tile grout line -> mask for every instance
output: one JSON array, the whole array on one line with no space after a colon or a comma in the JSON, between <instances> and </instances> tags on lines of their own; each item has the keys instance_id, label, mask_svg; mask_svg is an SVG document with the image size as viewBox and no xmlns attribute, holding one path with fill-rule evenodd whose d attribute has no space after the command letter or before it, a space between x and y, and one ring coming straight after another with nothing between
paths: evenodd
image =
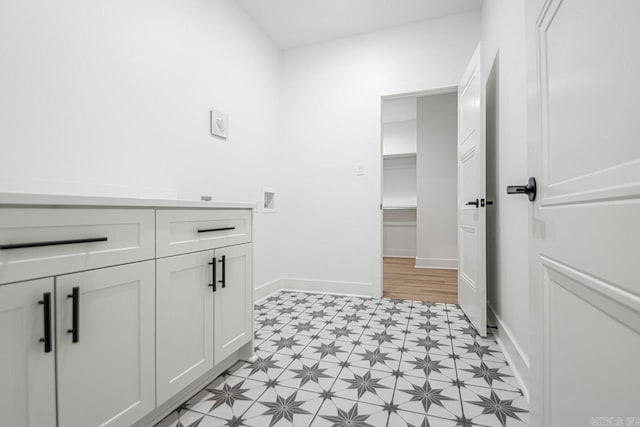
<instances>
[{"instance_id":1,"label":"tile grout line","mask_svg":"<svg viewBox=\"0 0 640 427\"><path fill-rule=\"evenodd\" d=\"M270 384L251 401L249 405L240 415L234 414L233 416L241 419L254 408L271 388L280 387L284 390L288 390L292 393L307 392L322 398L314 413L309 412L310 418L308 427L319 421L320 413L328 400L332 401L334 406L338 407L337 402L331 397L324 396L325 392L332 393L342 375L347 371L355 375L350 368L349 360L354 356L357 345L366 345L375 346L381 350L391 351L391 348L383 347L383 343L389 342L390 346L401 352L398 362L397 371L392 370L390 375L385 369L354 365L356 368L390 376L395 373L392 383L393 387L389 401L378 395L376 391L372 393L379 398L375 402L369 398L361 401L359 395L356 399L349 393L345 396L340 395L335 397L352 405L367 404L380 409L368 415L379 414L379 426L390 426L392 413L390 409L394 403L397 395L400 373L404 379L404 374L401 370L402 365L412 353L405 350L408 340L414 331L410 329L410 325L419 307L419 301L382 298L378 299L372 298L361 298L350 296L341 296L326 294L325 297L317 298L311 303L305 304L301 311L279 314L279 309L296 307L299 305L293 301L294 295L303 294L296 299L307 298L304 292L291 292L281 291L271 297L274 301L278 301L274 306L256 316L254 311L254 322L259 323L256 318L264 316L263 319L271 317L285 322L276 329L261 331L262 326L255 329L267 334L258 342L254 342L254 350L263 352L268 357L279 354L277 341L275 347L269 344L277 334L282 338L289 336L303 336L308 342L301 346L300 350L293 352L293 355L283 355L280 359L284 364L272 380L267 373L267 381L259 380L249 377L247 373L243 376L230 372L233 366L212 381L217 381L221 377L231 376L243 381L250 380L261 384L260 387ZM464 345L468 345L467 339L477 344L476 336L461 329L463 320L458 313L459 309L455 304L445 304L443 311L446 313L444 317L436 316L435 323L441 323L442 319L446 319L447 328L442 328L448 332L446 337L451 347L451 353L450 357L453 361L453 368L455 372L455 378L462 418L467 421L465 410L460 377L458 370L462 368L460 361L473 367L478 362L482 362L483 358L480 353L478 361L470 354L468 359L460 357L472 352L471 350L459 355L454 344L461 343L460 351L464 351ZM328 387L319 386L324 391L320 393L314 388L307 390L301 388L302 384L294 386L297 380L288 385L278 384L280 380L291 367L296 360L301 360L305 367L305 362L312 363L323 363L334 367L329 369L340 368ZM317 352L307 353L306 358L302 356L303 352L309 349L312 344L319 340L323 340L341 344L345 348L349 346L349 351L341 354L346 354L343 361L328 361L323 359L321 355L315 357ZM362 304L371 300L371 305L367 304L366 316L363 323L358 319L354 322L340 320L341 315L349 305L357 303ZM323 318L323 322L315 322L316 317L299 319L300 314L325 310L334 307L312 308L315 304L330 301L336 301L340 296L340 304L335 305L335 313L327 313L327 319ZM404 328L398 331L395 324L389 330L389 324L384 322L384 317L394 318L398 313L391 311L385 315L385 308L398 308L399 301L403 303L400 308L409 310L405 317ZM186 408L189 400L176 409L179 421L185 415L189 413L208 418L225 420L226 416L210 413L203 413L197 410ZM296 333L291 329L295 321L300 322L312 322L319 327L315 333L309 336ZM481 384L472 386L487 390L498 390L511 393L518 392L523 393L509 383L504 380L505 388ZM428 423L429 418L453 421L446 417L438 415L428 415L426 411L418 411L411 407L407 409L403 407L402 411L422 416ZM386 334L390 331L396 337L401 336L401 346L383 338L381 342L379 336L377 340L375 335L366 335L371 332ZM349 340L349 335L342 335L336 330L345 327L348 331L350 325L355 328L361 329L359 333L353 335L353 339ZM251 420L255 417L262 417L266 414L260 414L251 414ZM423 378L418 373L414 376L410 374L406 377L415 378ZM430 370L425 371L426 381L429 381ZM284 346L293 351L291 344L287 342ZM503 363L498 355L496 363ZM385 415L381 409L388 406ZM430 352L427 348L426 355L430 359ZM428 329L427 338L431 335L432 331ZM462 321L452 321L455 316ZM242 365L246 366L249 362L241 361ZM352 314L358 314L358 311L348 311ZM399 419L405 420L405 416L399 415ZM325 299L326 295L331 295L331 299ZM386 362L381 365L388 369ZM263 344L267 349L259 349ZM427 322L431 323L432 319L428 317ZM332 326L335 337L331 335ZM430 311L432 306L430 305L426 308ZM378 325L374 324L374 320L378 320ZM278 396L280 400L280 393L274 392ZM419 315L416 320L422 320ZM294 305L287 305L288 301ZM285 379L288 381L296 377ZM266 304L272 304L269 300ZM466 326L470 326L468 320ZM284 331L287 326L291 327ZM208 386L199 391L205 390ZM343 389L337 392L342 393ZM454 332L459 335L454 336ZM327 336L322 336L323 332ZM378 330L377 326L383 331ZM454 310L450 311L453 306Z\"/></svg>"},{"instance_id":2,"label":"tile grout line","mask_svg":"<svg viewBox=\"0 0 640 427\"><path fill-rule=\"evenodd\" d=\"M403 336L402 349L404 349L409 331L409 325L411 321L414 307L414 301L411 301L411 305L405 326ZM394 383L394 387L392 395L390 404L393 405L395 400L395 396L397 389L399 377L397 374ZM401 350L400 358L397 370L400 374L400 367L405 357L406 352ZM390 410L388 413L386 426L389 427L389 424L391 416ZM425 417L427 416L425 413Z\"/></svg>"},{"instance_id":3,"label":"tile grout line","mask_svg":"<svg viewBox=\"0 0 640 427\"><path fill-rule=\"evenodd\" d=\"M249 406L246 410L242 412L239 416L240 417L244 416L251 408L259 402L261 397L271 388L267 387ZM289 362L273 380L273 381L277 382L277 380L287 369L296 359L291 358ZM310 345L313 340L309 341L300 352L300 354ZM293 322L294 318L289 318L289 321L282 326L285 326ZM285 292L280 291L276 296L286 295ZM322 332L327 324L326 324L317 332ZM300 388L296 388L297 391L301 390ZM276 384L272 387L275 389ZM336 316L334 315L330 320ZM309 308L311 307L307 307L307 309ZM303 312L307 310L305 309ZM275 333L271 336L275 335ZM345 304L346 306L346 301ZM315 415L314 418L315 420ZM312 421L313 423L313 418Z\"/></svg>"},{"instance_id":4,"label":"tile grout line","mask_svg":"<svg viewBox=\"0 0 640 427\"><path fill-rule=\"evenodd\" d=\"M352 342L352 346L351 350L345 360L344 363L340 363L340 370L337 374L334 380L328 390L331 394L331 391L335 385L342 372L345 368L344 364L347 364L349 359L353 353L356 346L356 344ZM327 399L323 397L323 400L321 404L318 408L311 421L308 425L312 425L315 421L320 411L325 403ZM370 322L374 314L377 310L378 306L377 305L373 312L369 314L369 318L363 330L357 340L358 342L360 337L361 338ZM354 298L350 297L349 302ZM344 307L349 303L345 303Z\"/></svg>"},{"instance_id":5,"label":"tile grout line","mask_svg":"<svg viewBox=\"0 0 640 427\"><path fill-rule=\"evenodd\" d=\"M461 411L463 419L466 419L463 400L462 395L460 384L460 380L457 363L457 358L453 356L453 361L456 375L458 394L460 398L460 403ZM449 304L446 304L445 307L446 308L447 320L448 321L447 325L449 332L449 339L451 343L451 350L453 355L456 356L455 348L453 340L453 335L451 329L451 320L449 316Z\"/></svg>"},{"instance_id":6,"label":"tile grout line","mask_svg":"<svg viewBox=\"0 0 640 427\"><path fill-rule=\"evenodd\" d=\"M339 312L338 310L343 309L352 299L352 297L345 297L347 298L339 309L337 309L335 314L327 321L325 321L323 326L318 332L318 333L311 336L312 339L305 346L301 351L300 354L313 342L315 336L317 336L319 340L320 338L319 334L325 330L330 323L328 323L337 317ZM310 423L310 425L316 420L317 415L327 399L324 397L322 402L316 411ZM269 389L267 389L245 410L241 416L248 412L259 400L259 398ZM342 365L337 375L330 387L327 389L331 390L337 381L344 367ZM291 360L287 366L282 370L274 380L280 377L295 360ZM286 386L281 386L284 387L289 388L292 390L303 390L299 388L294 388ZM346 359L350 357L355 346L354 345ZM287 324L291 323L293 320L292 318ZM337 341L337 339L334 339L333 342ZM322 361L322 359L318 359L318 361ZM361 337L364 332L364 331L360 335ZM310 307L307 307L308 310ZM367 325L370 320L367 322Z\"/></svg>"}]
</instances>

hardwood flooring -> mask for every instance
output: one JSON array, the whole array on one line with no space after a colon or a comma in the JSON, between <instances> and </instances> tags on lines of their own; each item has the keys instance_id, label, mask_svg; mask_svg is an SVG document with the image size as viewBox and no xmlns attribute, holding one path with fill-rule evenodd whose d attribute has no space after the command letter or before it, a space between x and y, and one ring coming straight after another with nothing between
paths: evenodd
<instances>
[{"instance_id":1,"label":"hardwood flooring","mask_svg":"<svg viewBox=\"0 0 640 427\"><path fill-rule=\"evenodd\" d=\"M448 303L457 303L457 270L415 268L415 258L397 258L385 257L383 266L384 278L384 284L383 293L384 297Z\"/></svg>"}]
</instances>

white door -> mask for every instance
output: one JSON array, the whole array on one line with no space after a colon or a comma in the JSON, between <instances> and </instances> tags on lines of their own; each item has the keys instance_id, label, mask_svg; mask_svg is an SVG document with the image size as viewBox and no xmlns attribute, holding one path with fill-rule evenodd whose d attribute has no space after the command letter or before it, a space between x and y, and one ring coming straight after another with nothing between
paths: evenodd
<instances>
[{"instance_id":1,"label":"white door","mask_svg":"<svg viewBox=\"0 0 640 427\"><path fill-rule=\"evenodd\" d=\"M218 263L217 274L218 287L215 296L215 360L218 364L241 347L252 340L253 330L252 313L252 244L243 244L215 250L215 256Z\"/></svg>"},{"instance_id":2,"label":"white door","mask_svg":"<svg viewBox=\"0 0 640 427\"><path fill-rule=\"evenodd\" d=\"M549 1L536 0L527 3L529 102L529 160L531 174L537 178L539 193L531 205L530 240L530 307L532 316L531 393L532 426L637 425L640 414L640 281L637 268L640 257L640 106L640 87L637 81L640 74L640 57L638 53L640 4L637 0L579 0Z\"/></svg>"},{"instance_id":3,"label":"white door","mask_svg":"<svg viewBox=\"0 0 640 427\"><path fill-rule=\"evenodd\" d=\"M56 277L58 412L60 427L129 426L155 408L154 308L154 261L148 261Z\"/></svg>"},{"instance_id":4,"label":"white door","mask_svg":"<svg viewBox=\"0 0 640 427\"><path fill-rule=\"evenodd\" d=\"M210 285L213 279L212 269L213 251L209 250L195 253L164 258L156 261L157 279L157 302L156 311L157 327L156 331L157 343L157 403L160 405L214 367L213 348L214 328L213 305L213 289Z\"/></svg>"},{"instance_id":5,"label":"white door","mask_svg":"<svg viewBox=\"0 0 640 427\"><path fill-rule=\"evenodd\" d=\"M21 427L54 427L56 423L55 392L55 362L53 342L53 303L54 282L53 278L32 281L0 286L0 416L2 425ZM51 345L45 349L45 343L39 340L46 338ZM45 314L48 309L49 323L45 323Z\"/></svg>"},{"instance_id":6,"label":"white door","mask_svg":"<svg viewBox=\"0 0 640 427\"><path fill-rule=\"evenodd\" d=\"M482 117L483 111L480 69L480 44L474 53L458 87L458 249L458 299L461 307L481 336L486 336L486 259L485 236L486 232L485 189L485 138Z\"/></svg>"}]
</instances>

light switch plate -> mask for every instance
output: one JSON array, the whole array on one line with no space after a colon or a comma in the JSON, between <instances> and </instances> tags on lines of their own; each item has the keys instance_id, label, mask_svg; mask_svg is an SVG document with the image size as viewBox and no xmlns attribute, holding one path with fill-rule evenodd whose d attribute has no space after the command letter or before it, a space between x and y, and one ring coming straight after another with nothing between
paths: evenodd
<instances>
[{"instance_id":1,"label":"light switch plate","mask_svg":"<svg viewBox=\"0 0 640 427\"><path fill-rule=\"evenodd\" d=\"M226 139L228 136L228 130L229 124L228 115L217 111L212 109L210 112L210 120L211 134L218 137Z\"/></svg>"}]
</instances>

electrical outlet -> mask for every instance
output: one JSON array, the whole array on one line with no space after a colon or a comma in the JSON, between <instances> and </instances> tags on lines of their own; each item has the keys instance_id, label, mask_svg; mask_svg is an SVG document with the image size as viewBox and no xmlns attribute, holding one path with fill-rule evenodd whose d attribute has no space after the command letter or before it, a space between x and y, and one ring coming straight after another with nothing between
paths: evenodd
<instances>
[{"instance_id":1,"label":"electrical outlet","mask_svg":"<svg viewBox=\"0 0 640 427\"><path fill-rule=\"evenodd\" d=\"M365 172L364 171L364 166L362 163L358 163L360 164L357 164L356 173L357 176L364 176Z\"/></svg>"}]
</instances>

